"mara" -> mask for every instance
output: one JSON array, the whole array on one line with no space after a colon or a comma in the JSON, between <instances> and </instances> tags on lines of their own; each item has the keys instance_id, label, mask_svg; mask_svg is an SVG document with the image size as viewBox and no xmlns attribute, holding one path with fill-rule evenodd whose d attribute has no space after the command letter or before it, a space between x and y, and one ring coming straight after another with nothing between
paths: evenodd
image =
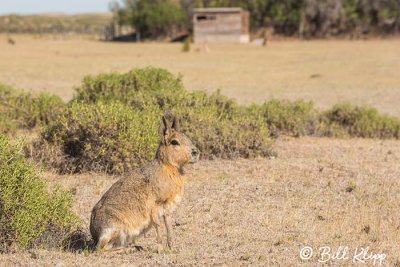
<instances>
[{"instance_id":1,"label":"mara","mask_svg":"<svg viewBox=\"0 0 400 267\"><path fill-rule=\"evenodd\" d=\"M170 215L183 196L185 179L184 172L184 166L189 163L198 162L200 153L187 136L180 132L178 119L173 116L173 124L169 126L166 116L162 116L159 131L159 146L157 150L155 159L147 165L114 183L102 197L92 210L90 225L90 231L97 249L101 251L128 247L139 236L154 227L156 231L157 241L157 249L162 250L163 246L160 234L160 225L165 224L168 248L172 247L172 228L170 220Z\"/></svg>"}]
</instances>

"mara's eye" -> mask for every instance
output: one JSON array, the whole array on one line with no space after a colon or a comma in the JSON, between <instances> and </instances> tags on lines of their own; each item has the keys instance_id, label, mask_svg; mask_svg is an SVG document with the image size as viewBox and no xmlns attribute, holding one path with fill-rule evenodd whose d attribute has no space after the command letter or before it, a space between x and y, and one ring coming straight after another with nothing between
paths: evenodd
<instances>
[{"instance_id":1,"label":"mara's eye","mask_svg":"<svg viewBox=\"0 0 400 267\"><path fill-rule=\"evenodd\" d=\"M173 140L172 139L171 144L175 146L179 145L179 142L177 140Z\"/></svg>"}]
</instances>

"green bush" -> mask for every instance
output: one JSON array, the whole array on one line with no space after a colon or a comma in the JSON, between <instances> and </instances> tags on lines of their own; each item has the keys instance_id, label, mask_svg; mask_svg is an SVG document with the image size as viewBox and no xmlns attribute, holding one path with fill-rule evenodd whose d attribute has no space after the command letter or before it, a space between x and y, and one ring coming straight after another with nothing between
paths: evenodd
<instances>
[{"instance_id":1,"label":"green bush","mask_svg":"<svg viewBox=\"0 0 400 267\"><path fill-rule=\"evenodd\" d=\"M320 125L321 129L323 135L328 135L341 136L345 135L354 137L375 138L400 138L400 120L396 118L380 114L375 108L355 106L349 103L341 103L343 104L338 104L326 112L322 113Z\"/></svg>"},{"instance_id":2,"label":"green bush","mask_svg":"<svg viewBox=\"0 0 400 267\"><path fill-rule=\"evenodd\" d=\"M82 86L77 89L76 101L90 102L118 100L128 105L134 110L143 111L149 108L158 110L160 115L166 110L171 110L183 119L183 130L195 143L201 150L204 158L220 157L231 158L239 156L248 157L259 155L265 155L269 153L269 137L268 130L261 120L250 121L246 115L245 108L241 107L233 100L221 95L219 91L209 95L202 91L189 92L184 89L181 80L165 70L154 68L147 68L143 69L136 69L126 74L118 75L113 74L109 76L103 75L87 78ZM159 119L155 120L158 124Z\"/></svg>"},{"instance_id":3,"label":"green bush","mask_svg":"<svg viewBox=\"0 0 400 267\"><path fill-rule=\"evenodd\" d=\"M103 171L114 174L122 173L133 169L154 158L156 149L158 145L158 128L162 111L156 107L143 111L135 110L130 107L119 102L104 102L100 101L93 104L73 103L54 123L49 125L31 150L32 156L38 160L62 173L93 171ZM202 151L203 158L221 157L225 158L265 156L270 153L270 141L267 128L262 118L249 120L245 115L245 109L239 114L224 115L217 107L212 108L208 107L194 108L190 107L180 108L173 112L182 119L182 129Z\"/></svg>"},{"instance_id":4,"label":"green bush","mask_svg":"<svg viewBox=\"0 0 400 267\"><path fill-rule=\"evenodd\" d=\"M167 106L182 119L183 130L201 150L203 158L212 158L216 157L225 158L233 158L240 157L249 158L257 156L265 156L270 155L271 151L270 147L271 143L267 126L260 115L252 112L250 108L242 107L233 100L221 95L219 91L209 95L201 91L196 91L178 96L179 100L175 106Z\"/></svg>"},{"instance_id":5,"label":"green bush","mask_svg":"<svg viewBox=\"0 0 400 267\"><path fill-rule=\"evenodd\" d=\"M270 155L271 138L281 134L295 136L307 135L326 136L344 136L390 138L399 138L399 122L396 118L380 115L375 109L348 105L338 105L326 112L321 112L315 108L312 102L299 101L271 100L261 105L243 106L217 92L210 94L200 91L189 92L184 89L181 80L165 70L155 68L133 69L126 74L106 74L86 77L82 85L76 89L77 93L67 108L54 119L48 121L46 126L30 153L37 159L61 172L105 171L109 173L121 173L132 169L153 158L157 143L157 130L161 114L168 110L182 118L183 130L201 150L203 158L227 158L265 156Z\"/></svg>"},{"instance_id":6,"label":"green bush","mask_svg":"<svg viewBox=\"0 0 400 267\"><path fill-rule=\"evenodd\" d=\"M65 108L65 103L57 96L44 93L34 96L29 93L21 92L18 91L9 86L0 85L0 133L13 133L17 129L30 129L39 126L47 125L50 121L54 120L58 113L59 113Z\"/></svg>"},{"instance_id":7,"label":"green bush","mask_svg":"<svg viewBox=\"0 0 400 267\"><path fill-rule=\"evenodd\" d=\"M73 103L52 123L42 132L41 140L37 141L32 150L33 156L63 173L91 171L104 171L110 173L121 173L129 170L153 158L158 144L159 112L153 108L145 111L136 111L119 102L97 102L92 104Z\"/></svg>"},{"instance_id":8,"label":"green bush","mask_svg":"<svg viewBox=\"0 0 400 267\"><path fill-rule=\"evenodd\" d=\"M239 109L235 101L224 96L218 91L210 95L202 91L188 92L184 88L180 78L176 77L166 70L157 68L148 67L143 69L136 69L124 74L103 74L96 76L89 76L85 77L81 86L76 89L76 94L72 102L90 103L94 103L98 101L106 102L113 101L119 101L129 106L135 110L143 111L149 108L159 108L160 110L171 109L177 109L189 107L194 108L213 107L217 107L218 111L225 114L230 114Z\"/></svg>"},{"instance_id":9,"label":"green bush","mask_svg":"<svg viewBox=\"0 0 400 267\"><path fill-rule=\"evenodd\" d=\"M1 251L7 250L11 246L17 246L21 248L26 248L35 245L45 245L49 243L53 243L61 244L63 236L68 232L76 225L77 219L71 210L72 202L71 194L61 190L58 188L51 194L46 191L48 186L40 174L37 173L34 168L20 153L21 149L21 145L12 144L4 135L0 135L0 246ZM51 235L57 237L57 240L50 240L45 237Z\"/></svg>"},{"instance_id":10,"label":"green bush","mask_svg":"<svg viewBox=\"0 0 400 267\"><path fill-rule=\"evenodd\" d=\"M185 134L190 137L193 142L200 150L202 154L202 158L211 159L216 157L229 159L238 157L251 158L258 156L267 156L271 155L271 141L267 127L261 116L252 116L246 108L241 108L233 113L225 114L216 106L204 106L206 107L188 108L182 108L173 112L182 118L182 127Z\"/></svg>"},{"instance_id":11,"label":"green bush","mask_svg":"<svg viewBox=\"0 0 400 267\"><path fill-rule=\"evenodd\" d=\"M268 129L261 116L251 113L248 108L239 106L235 101L216 92L210 95L200 91L189 92L184 89L180 80L165 70L152 68L134 70L125 74L100 75L96 77L86 77L69 107L56 121L45 129L32 151L39 151L34 157L62 172L103 171L111 173L121 173L136 167L153 158L157 145L157 130L161 115L166 110L171 110L182 119L183 130L201 150L203 158L221 157L225 158L265 156L270 153L270 141Z\"/></svg>"},{"instance_id":12,"label":"green bush","mask_svg":"<svg viewBox=\"0 0 400 267\"><path fill-rule=\"evenodd\" d=\"M315 110L312 102L299 101L291 102L284 100L270 100L259 107L257 111L261 113L271 132L275 136L282 134L295 136L299 136L313 133L313 123L315 119L317 111ZM256 111L257 107L255 107Z\"/></svg>"},{"instance_id":13,"label":"green bush","mask_svg":"<svg viewBox=\"0 0 400 267\"><path fill-rule=\"evenodd\" d=\"M155 38L172 36L173 33L186 26L187 18L183 10L177 1L169 0L154 0L150 1L146 0L126 0L122 2L124 6L123 8L118 7L115 13L116 19L121 24L133 26L140 35L145 38Z\"/></svg>"},{"instance_id":14,"label":"green bush","mask_svg":"<svg viewBox=\"0 0 400 267\"><path fill-rule=\"evenodd\" d=\"M89 76L85 77L81 86L76 89L76 94L73 101L89 103L93 103L97 101L113 101L117 100L129 105L136 109L143 110L156 105L162 108L176 104L176 96L186 93L180 78L177 78L166 70L151 67L140 69L135 69L127 73L121 74L114 73L110 74L103 74L96 76Z\"/></svg>"}]
</instances>

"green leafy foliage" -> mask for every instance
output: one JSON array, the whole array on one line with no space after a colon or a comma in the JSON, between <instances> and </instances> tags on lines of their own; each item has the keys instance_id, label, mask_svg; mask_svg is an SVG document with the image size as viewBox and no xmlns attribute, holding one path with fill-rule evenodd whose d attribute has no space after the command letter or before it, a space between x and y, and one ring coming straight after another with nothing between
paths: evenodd
<instances>
[{"instance_id":1,"label":"green leafy foliage","mask_svg":"<svg viewBox=\"0 0 400 267\"><path fill-rule=\"evenodd\" d=\"M71 212L72 201L71 194L60 189L56 188L51 194L46 191L48 186L43 178L36 172L34 168L25 158L21 153L21 144L12 144L8 138L0 134L0 240L0 249L4 251L10 247L15 245L22 248L26 248L35 245L46 245L47 242L46 235L53 234L59 237L51 242L61 244L63 236L71 230L77 223L77 217Z\"/></svg>"},{"instance_id":2,"label":"green leafy foliage","mask_svg":"<svg viewBox=\"0 0 400 267\"><path fill-rule=\"evenodd\" d=\"M88 14L67 16L15 15L0 16L0 32L7 33L32 33L36 34L51 33L101 34L105 26L109 25L113 21L119 24L132 26L144 38L162 38L172 36L179 31L188 31L191 27L190 17L194 7L240 7L249 11L251 29L255 33L265 27L273 27L275 33L293 36L299 34L299 29L304 37L320 37L350 33L359 34L360 29L366 33L398 33L400 28L400 7L397 0L266 0L179 0L124 0L121 5L119 1L114 1L109 7L114 14L114 18L106 14Z\"/></svg>"},{"instance_id":3,"label":"green leafy foliage","mask_svg":"<svg viewBox=\"0 0 400 267\"><path fill-rule=\"evenodd\" d=\"M172 33L186 24L186 15L183 11L180 5L175 2L177 1L167 0L124 0L124 8L120 8L116 11L117 19L121 24L128 24L134 27L137 32L143 37L148 38L165 37L171 35Z\"/></svg>"}]
</instances>

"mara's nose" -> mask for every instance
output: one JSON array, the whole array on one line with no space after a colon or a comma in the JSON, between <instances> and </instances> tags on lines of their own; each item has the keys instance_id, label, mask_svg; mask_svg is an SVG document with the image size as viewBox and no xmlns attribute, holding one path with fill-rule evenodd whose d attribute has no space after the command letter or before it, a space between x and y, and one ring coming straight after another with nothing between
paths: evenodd
<instances>
[{"instance_id":1,"label":"mara's nose","mask_svg":"<svg viewBox=\"0 0 400 267\"><path fill-rule=\"evenodd\" d=\"M195 157L199 155L199 150L196 148L192 148L192 153L191 153L193 157Z\"/></svg>"}]
</instances>

